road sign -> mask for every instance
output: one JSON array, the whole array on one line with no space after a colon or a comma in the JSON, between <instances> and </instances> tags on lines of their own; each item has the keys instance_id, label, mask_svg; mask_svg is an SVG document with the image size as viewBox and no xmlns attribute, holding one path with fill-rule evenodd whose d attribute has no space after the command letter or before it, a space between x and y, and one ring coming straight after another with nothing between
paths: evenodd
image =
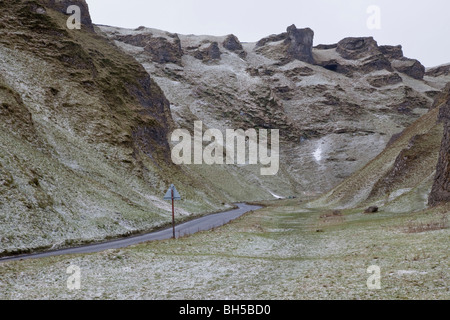
<instances>
[{"instance_id":1,"label":"road sign","mask_svg":"<svg viewBox=\"0 0 450 320\"><path fill-rule=\"evenodd\" d=\"M174 207L174 200L181 200L181 196L180 195L173 184L172 184L164 197L164 200L171 200L172 202L172 217L173 235L174 240L175 238L175 221L174 214L175 216Z\"/></svg>"},{"instance_id":2,"label":"road sign","mask_svg":"<svg viewBox=\"0 0 450 320\"><path fill-rule=\"evenodd\" d=\"M172 200L172 190L174 191L173 194L174 200L181 200L181 196L180 195L173 184L172 184L168 190L164 197L164 200Z\"/></svg>"}]
</instances>

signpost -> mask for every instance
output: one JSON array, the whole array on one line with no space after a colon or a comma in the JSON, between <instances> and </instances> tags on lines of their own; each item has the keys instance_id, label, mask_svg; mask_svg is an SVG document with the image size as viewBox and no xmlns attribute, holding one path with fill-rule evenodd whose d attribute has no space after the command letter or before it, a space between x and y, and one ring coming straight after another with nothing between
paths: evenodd
<instances>
[{"instance_id":1,"label":"signpost","mask_svg":"<svg viewBox=\"0 0 450 320\"><path fill-rule=\"evenodd\" d=\"M180 195L173 184L172 184L166 193L164 197L164 200L171 200L172 202L172 219L173 235L174 240L175 238L175 221L174 214L175 216L174 209L174 200L181 200L181 196Z\"/></svg>"}]
</instances>

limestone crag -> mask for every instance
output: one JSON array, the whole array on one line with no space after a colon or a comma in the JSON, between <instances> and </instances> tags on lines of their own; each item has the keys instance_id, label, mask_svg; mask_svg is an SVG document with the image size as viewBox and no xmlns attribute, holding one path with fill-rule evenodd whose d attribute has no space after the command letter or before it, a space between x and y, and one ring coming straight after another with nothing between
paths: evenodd
<instances>
[{"instance_id":1,"label":"limestone crag","mask_svg":"<svg viewBox=\"0 0 450 320\"><path fill-rule=\"evenodd\" d=\"M335 44L313 46L314 32L308 28L300 29L291 24L283 33L268 36L255 43L241 43L235 35L216 36L178 35L183 53L181 65L155 63L148 53L121 41L122 37L150 33L159 37L169 37L165 31L146 28L131 30L105 26L98 27L119 46L137 59L155 79L161 87L171 103L171 111L177 126L191 131L193 121L202 120L205 126L223 131L230 128L280 129L283 160L280 171L288 174L279 181L254 176L244 167L239 168L239 176L245 176L275 191L282 186L300 192L321 192L342 181L382 151L392 136L400 132L429 110L435 96L441 89L445 76L432 77L430 83L422 79L416 79L395 69L392 62L404 60L401 46L379 46L373 38L346 38Z\"/></svg>"},{"instance_id":2,"label":"limestone crag","mask_svg":"<svg viewBox=\"0 0 450 320\"><path fill-rule=\"evenodd\" d=\"M430 69L426 71L426 75L429 76L433 77L446 76L450 74L450 64L446 64L446 65L439 66L434 68L430 68Z\"/></svg>"},{"instance_id":3,"label":"limestone crag","mask_svg":"<svg viewBox=\"0 0 450 320\"><path fill-rule=\"evenodd\" d=\"M273 57L274 55L285 64L293 60L299 60L311 64L315 63L312 52L314 33L310 28L299 29L294 25L292 25L287 28L287 32L276 35L269 36L258 41L255 46L258 52L269 57Z\"/></svg>"},{"instance_id":4,"label":"limestone crag","mask_svg":"<svg viewBox=\"0 0 450 320\"><path fill-rule=\"evenodd\" d=\"M394 69L411 77L418 80L422 80L425 74L425 68L419 61L415 59L411 59L404 57L402 46L398 45L399 46L380 46L379 48L384 55L384 56L388 58L392 65Z\"/></svg>"},{"instance_id":5,"label":"limestone crag","mask_svg":"<svg viewBox=\"0 0 450 320\"><path fill-rule=\"evenodd\" d=\"M193 57L205 63L212 62L222 59L221 58L222 53L220 49L218 42L214 41L214 42L203 44L204 45L197 48L191 53Z\"/></svg>"},{"instance_id":6,"label":"limestone crag","mask_svg":"<svg viewBox=\"0 0 450 320\"><path fill-rule=\"evenodd\" d=\"M356 60L373 56L379 55L381 52L376 41L372 37L362 38L354 38L350 37L344 39L339 42L336 47L336 51L345 59L350 60Z\"/></svg>"},{"instance_id":7,"label":"limestone crag","mask_svg":"<svg viewBox=\"0 0 450 320\"><path fill-rule=\"evenodd\" d=\"M234 52L244 59L247 55L247 54L243 48L243 47L239 40L236 36L231 34L232 35L227 36L225 40L224 40L222 44L224 48L230 51Z\"/></svg>"},{"instance_id":8,"label":"limestone crag","mask_svg":"<svg viewBox=\"0 0 450 320\"><path fill-rule=\"evenodd\" d=\"M119 36L117 40L139 47L143 48L149 55L152 59L152 61L162 64L169 63L173 63L181 65L181 58L183 55L183 50L182 50L179 37L175 34L167 33L167 37L154 36L150 33L143 33L145 34L131 35Z\"/></svg>"},{"instance_id":9,"label":"limestone crag","mask_svg":"<svg viewBox=\"0 0 450 320\"><path fill-rule=\"evenodd\" d=\"M294 59L308 63L314 64L314 59L312 55L312 52L314 33L310 28L301 29L297 29L296 25L292 25L287 28L287 37L284 43L287 47L286 51L288 59Z\"/></svg>"},{"instance_id":10,"label":"limestone crag","mask_svg":"<svg viewBox=\"0 0 450 320\"><path fill-rule=\"evenodd\" d=\"M368 72L385 70L391 72L397 71L417 80L422 80L425 74L425 67L417 60L404 57L403 53L402 46L379 46L375 40L371 37L361 37L357 38L351 37L342 40L335 45L319 45L315 47L316 62L325 68L352 77L355 73L360 72L366 73ZM319 58L326 52L335 52L340 56L331 55L332 58L327 59Z\"/></svg>"}]
</instances>

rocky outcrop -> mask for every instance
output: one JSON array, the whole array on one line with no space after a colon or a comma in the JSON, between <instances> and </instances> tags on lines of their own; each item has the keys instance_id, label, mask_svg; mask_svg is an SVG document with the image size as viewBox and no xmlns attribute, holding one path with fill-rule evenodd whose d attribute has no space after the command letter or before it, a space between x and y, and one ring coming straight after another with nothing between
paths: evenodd
<instances>
[{"instance_id":1,"label":"rocky outcrop","mask_svg":"<svg viewBox=\"0 0 450 320\"><path fill-rule=\"evenodd\" d=\"M425 74L425 68L418 60L406 58L401 58L403 59L392 61L392 65L396 70L409 76L415 79L422 80Z\"/></svg>"},{"instance_id":2,"label":"rocky outcrop","mask_svg":"<svg viewBox=\"0 0 450 320\"><path fill-rule=\"evenodd\" d=\"M173 35L172 42L169 41L165 38L161 37L155 38L151 38L148 44L143 48L148 52L154 57L154 62L165 63L173 63L181 65L181 59L183 55L183 52L181 48L180 40L177 35Z\"/></svg>"},{"instance_id":3,"label":"rocky outcrop","mask_svg":"<svg viewBox=\"0 0 450 320\"><path fill-rule=\"evenodd\" d=\"M291 69L284 72L286 76L294 80L298 80L302 77L310 76L314 74L314 70L308 67L297 67L292 69Z\"/></svg>"},{"instance_id":4,"label":"rocky outcrop","mask_svg":"<svg viewBox=\"0 0 450 320\"><path fill-rule=\"evenodd\" d=\"M341 57L347 60L360 60L361 64L359 68L363 73L380 70L384 70L393 71L391 64L387 58L383 54L380 50L376 41L371 37L363 37L357 38L349 37L351 38L346 38L340 41L337 45L336 51L341 55Z\"/></svg>"},{"instance_id":5,"label":"rocky outcrop","mask_svg":"<svg viewBox=\"0 0 450 320\"><path fill-rule=\"evenodd\" d=\"M373 56L379 55L381 52L378 47L377 42L371 37L362 37L358 38L350 37L344 39L340 41L337 45L336 51L345 59L350 60L356 60Z\"/></svg>"},{"instance_id":6,"label":"rocky outcrop","mask_svg":"<svg viewBox=\"0 0 450 320\"><path fill-rule=\"evenodd\" d=\"M404 57L402 47L401 45L396 46L392 46L386 45L384 46L379 46L380 51L383 53L385 57L386 57L390 60L402 59Z\"/></svg>"},{"instance_id":7,"label":"rocky outcrop","mask_svg":"<svg viewBox=\"0 0 450 320\"><path fill-rule=\"evenodd\" d=\"M341 40L339 43L331 45L320 45L315 47L316 64L325 68L331 71L343 74L352 78L355 72L364 73L368 73L381 70L394 71L388 59L383 54L379 48L377 42L371 37L361 37L357 38L352 37ZM335 57L337 53L341 57L339 58ZM328 53L322 53L322 50Z\"/></svg>"},{"instance_id":8,"label":"rocky outcrop","mask_svg":"<svg viewBox=\"0 0 450 320\"><path fill-rule=\"evenodd\" d=\"M242 44L240 42L237 37L233 35L230 35L224 40L223 45L225 49L232 51L238 51L243 50Z\"/></svg>"},{"instance_id":9,"label":"rocky outcrop","mask_svg":"<svg viewBox=\"0 0 450 320\"><path fill-rule=\"evenodd\" d=\"M436 170L436 174L433 186L429 198L429 205L434 206L450 201L450 86L447 86L446 90L447 90L446 100L441 107L440 111L439 118L444 124L444 134L443 138L438 162Z\"/></svg>"},{"instance_id":10,"label":"rocky outcrop","mask_svg":"<svg viewBox=\"0 0 450 320\"><path fill-rule=\"evenodd\" d=\"M181 43L179 38L177 34L168 34L168 38L162 37L155 37L151 34L139 34L133 35L117 36L117 40L136 46L141 47L147 52L153 61L161 64L172 63L180 65L182 64L181 60L183 55L183 51L181 47Z\"/></svg>"},{"instance_id":11,"label":"rocky outcrop","mask_svg":"<svg viewBox=\"0 0 450 320\"><path fill-rule=\"evenodd\" d=\"M365 73L371 72L373 71L386 70L392 72L394 71L391 64L388 59L381 54L377 54L379 55L375 55L363 60L363 64L361 68L360 69Z\"/></svg>"},{"instance_id":12,"label":"rocky outcrop","mask_svg":"<svg viewBox=\"0 0 450 320\"><path fill-rule=\"evenodd\" d=\"M446 65L439 66L434 68L430 68L430 69L426 71L425 75L428 76L433 77L446 76L450 74L450 64L446 64Z\"/></svg>"},{"instance_id":13,"label":"rocky outcrop","mask_svg":"<svg viewBox=\"0 0 450 320\"><path fill-rule=\"evenodd\" d=\"M85 0L39 0L45 6L60 12L67 15L67 8L72 5L76 5L80 8L81 18L81 24L91 31L94 31L94 29L90 15L88 6Z\"/></svg>"},{"instance_id":14,"label":"rocky outcrop","mask_svg":"<svg viewBox=\"0 0 450 320\"><path fill-rule=\"evenodd\" d=\"M255 48L257 51L267 55L272 55L273 51L277 53L277 58L285 64L293 60L297 60L312 64L316 64L313 57L312 52L314 33L310 28L299 29L294 25L292 25L287 28L287 32L267 37L260 40L256 43ZM274 45L272 44L278 42L278 44Z\"/></svg>"},{"instance_id":15,"label":"rocky outcrop","mask_svg":"<svg viewBox=\"0 0 450 320\"><path fill-rule=\"evenodd\" d=\"M205 62L217 60L220 60L222 52L220 50L219 46L217 42L212 42L209 46L202 50L199 50L194 53L194 57Z\"/></svg>"},{"instance_id":16,"label":"rocky outcrop","mask_svg":"<svg viewBox=\"0 0 450 320\"><path fill-rule=\"evenodd\" d=\"M239 55L242 58L246 58L247 54L243 48L243 47L239 40L236 36L231 34L224 40L222 44L224 48Z\"/></svg>"},{"instance_id":17,"label":"rocky outcrop","mask_svg":"<svg viewBox=\"0 0 450 320\"><path fill-rule=\"evenodd\" d=\"M317 64L329 70L344 74L351 77L357 71L364 73L375 71L384 70L392 72L397 71L407 75L415 79L422 80L425 74L425 67L417 60L404 57L402 49L402 46L378 46L377 42L371 37L352 37L341 40L337 45L318 45L314 50L327 50L334 49L344 60L339 62L337 59L325 60L318 60ZM393 75L390 80L398 82L399 78ZM347 64L346 60L352 61Z\"/></svg>"},{"instance_id":18,"label":"rocky outcrop","mask_svg":"<svg viewBox=\"0 0 450 320\"><path fill-rule=\"evenodd\" d=\"M287 47L287 58L294 60L294 59L309 63L314 65L314 59L312 55L312 48L313 44L314 32L310 28L298 29L295 25L291 25L291 26L287 28L287 37L284 43Z\"/></svg>"},{"instance_id":19,"label":"rocky outcrop","mask_svg":"<svg viewBox=\"0 0 450 320\"><path fill-rule=\"evenodd\" d=\"M402 46L398 45L399 46L380 46L379 49L383 54L391 63L394 69L411 77L420 80L422 80L425 74L425 68L418 60L406 58L403 53Z\"/></svg>"}]
</instances>

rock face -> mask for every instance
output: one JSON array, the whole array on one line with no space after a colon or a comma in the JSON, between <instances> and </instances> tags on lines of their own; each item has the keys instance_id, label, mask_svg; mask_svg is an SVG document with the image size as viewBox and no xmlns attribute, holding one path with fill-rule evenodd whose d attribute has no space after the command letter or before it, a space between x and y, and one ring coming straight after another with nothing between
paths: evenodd
<instances>
[{"instance_id":1,"label":"rock face","mask_svg":"<svg viewBox=\"0 0 450 320\"><path fill-rule=\"evenodd\" d=\"M222 44L224 48L230 51L237 53L241 58L246 58L247 54L243 48L243 47L238 38L234 35L229 35L223 42Z\"/></svg>"},{"instance_id":2,"label":"rock face","mask_svg":"<svg viewBox=\"0 0 450 320\"><path fill-rule=\"evenodd\" d=\"M449 75L450 73L450 64L446 64L446 65L439 66L434 68L430 68L430 69L426 71L426 76L434 77L445 76Z\"/></svg>"},{"instance_id":3,"label":"rock face","mask_svg":"<svg viewBox=\"0 0 450 320\"><path fill-rule=\"evenodd\" d=\"M350 60L361 60L362 65L361 68L363 72L368 72L380 70L384 70L393 71L391 64L388 59L384 56L380 50L376 41L371 37L365 38L346 38L340 41L337 45L336 51L345 59Z\"/></svg>"},{"instance_id":4,"label":"rock face","mask_svg":"<svg viewBox=\"0 0 450 320\"><path fill-rule=\"evenodd\" d=\"M222 52L221 52L219 47L218 42L212 42L206 47L202 49L195 51L194 56L195 58L204 61L202 62L207 62L211 61L220 60Z\"/></svg>"},{"instance_id":5,"label":"rock face","mask_svg":"<svg viewBox=\"0 0 450 320\"><path fill-rule=\"evenodd\" d=\"M318 58L316 60L317 64L329 70L344 74L351 77L357 72L364 73L385 70L392 72L397 71L418 80L423 80L425 73L425 67L417 60L404 57L402 49L402 46L378 46L377 42L371 37L361 37L357 38L345 38L335 45L320 45L315 47L315 54ZM331 52L339 53L339 58L322 58L322 52ZM398 75L393 75L387 82L398 82ZM442 73L437 75L442 76Z\"/></svg>"},{"instance_id":6,"label":"rock face","mask_svg":"<svg viewBox=\"0 0 450 320\"><path fill-rule=\"evenodd\" d=\"M314 33L310 28L301 29L297 29L296 25L292 25L287 28L287 37L284 42L287 47L287 55L288 59L294 59L306 62L314 65L314 59L312 55L312 52Z\"/></svg>"},{"instance_id":7,"label":"rock face","mask_svg":"<svg viewBox=\"0 0 450 320\"><path fill-rule=\"evenodd\" d=\"M372 37L362 38L356 38L350 37L344 39L340 41L337 45L336 51L345 59L350 60L355 60L368 57L369 56L373 56L377 55L381 53L378 47L377 43Z\"/></svg>"},{"instance_id":8,"label":"rock face","mask_svg":"<svg viewBox=\"0 0 450 320\"><path fill-rule=\"evenodd\" d=\"M400 72L406 74L411 77L418 80L422 80L425 74L425 68L419 61L414 59L402 58L403 59L393 61L392 64L395 69Z\"/></svg>"},{"instance_id":9,"label":"rock face","mask_svg":"<svg viewBox=\"0 0 450 320\"><path fill-rule=\"evenodd\" d=\"M377 42L371 37L350 37L342 40L338 43L334 45L320 45L314 48L314 54L317 64L331 71L343 74L349 77L353 77L355 73L360 73L364 74L376 71L386 70L390 72L394 71L389 60L382 52L378 46Z\"/></svg>"},{"instance_id":10,"label":"rock face","mask_svg":"<svg viewBox=\"0 0 450 320\"><path fill-rule=\"evenodd\" d=\"M441 107L439 115L439 119L444 123L444 134L441 147L438 164L437 164L435 180L429 199L429 205L435 206L445 202L450 202L450 86L447 86L448 93L446 97L446 102Z\"/></svg>"},{"instance_id":11,"label":"rock face","mask_svg":"<svg viewBox=\"0 0 450 320\"><path fill-rule=\"evenodd\" d=\"M287 28L287 32L276 35L272 35L262 39L257 42L255 48L258 51L266 55L271 55L274 50L279 56L283 63L287 63L294 60L302 61L311 64L315 64L314 58L312 53L314 33L310 28L299 29L294 25L292 25ZM272 43L276 43L279 42L276 46Z\"/></svg>"},{"instance_id":12,"label":"rock face","mask_svg":"<svg viewBox=\"0 0 450 320\"><path fill-rule=\"evenodd\" d=\"M379 46L380 51L390 60L401 59L404 57L403 54L402 45L394 46L384 45L386 46Z\"/></svg>"},{"instance_id":13,"label":"rock face","mask_svg":"<svg viewBox=\"0 0 450 320\"><path fill-rule=\"evenodd\" d=\"M224 48L226 48L226 49L234 52L235 51L239 51L243 50L242 44L240 42L238 38L234 35L230 35L223 41L222 45L223 43Z\"/></svg>"},{"instance_id":14,"label":"rock face","mask_svg":"<svg viewBox=\"0 0 450 320\"><path fill-rule=\"evenodd\" d=\"M217 42L213 42L208 48L205 52L206 54L206 58L210 60L219 60L221 56L221 52Z\"/></svg>"},{"instance_id":15,"label":"rock face","mask_svg":"<svg viewBox=\"0 0 450 320\"><path fill-rule=\"evenodd\" d=\"M152 61L162 64L169 63L173 63L181 65L181 60L183 53L178 35L168 33L166 37L155 37L150 33L146 34L130 35L122 36L118 37L118 40L138 47L142 47L152 57Z\"/></svg>"},{"instance_id":16,"label":"rock face","mask_svg":"<svg viewBox=\"0 0 450 320\"><path fill-rule=\"evenodd\" d=\"M45 6L51 8L64 14L67 14L67 8L72 5L75 5L79 7L81 12L81 22L88 30L94 31L94 29L90 15L88 6L85 0L39 0Z\"/></svg>"},{"instance_id":17,"label":"rock face","mask_svg":"<svg viewBox=\"0 0 450 320\"><path fill-rule=\"evenodd\" d=\"M396 71L390 61L402 60L403 54L400 46L379 46L373 38L347 38L337 44L312 46L314 33L308 29L298 29L294 26L287 27L287 32L268 36L255 43L242 43L234 36L187 35L179 34L183 53L183 67L154 63L147 52L121 42L120 36L148 32L167 38L163 31L152 29L130 30L113 27L99 26L101 30L121 48L135 57L158 82L169 99L174 120L178 127L192 130L193 121L202 120L205 126L223 131L229 128L278 128L280 133L283 162L280 166L287 176L277 176L277 181L254 176L247 168L240 167L236 172L238 176L265 186L276 194L295 194L299 192L322 192L342 181L382 151L391 136L401 131L428 111L434 100L427 93L438 90L443 78L439 77L433 78L432 86L423 80L420 86L407 75ZM237 53L242 49L247 54L244 60ZM231 165L225 170L235 170Z\"/></svg>"},{"instance_id":18,"label":"rock face","mask_svg":"<svg viewBox=\"0 0 450 320\"><path fill-rule=\"evenodd\" d=\"M399 46L379 46L380 51L384 54L384 56L388 58L394 68L394 69L411 77L418 80L422 80L425 74L425 68L419 61L415 59L411 59L404 57L403 53L402 46L398 45Z\"/></svg>"}]
</instances>

